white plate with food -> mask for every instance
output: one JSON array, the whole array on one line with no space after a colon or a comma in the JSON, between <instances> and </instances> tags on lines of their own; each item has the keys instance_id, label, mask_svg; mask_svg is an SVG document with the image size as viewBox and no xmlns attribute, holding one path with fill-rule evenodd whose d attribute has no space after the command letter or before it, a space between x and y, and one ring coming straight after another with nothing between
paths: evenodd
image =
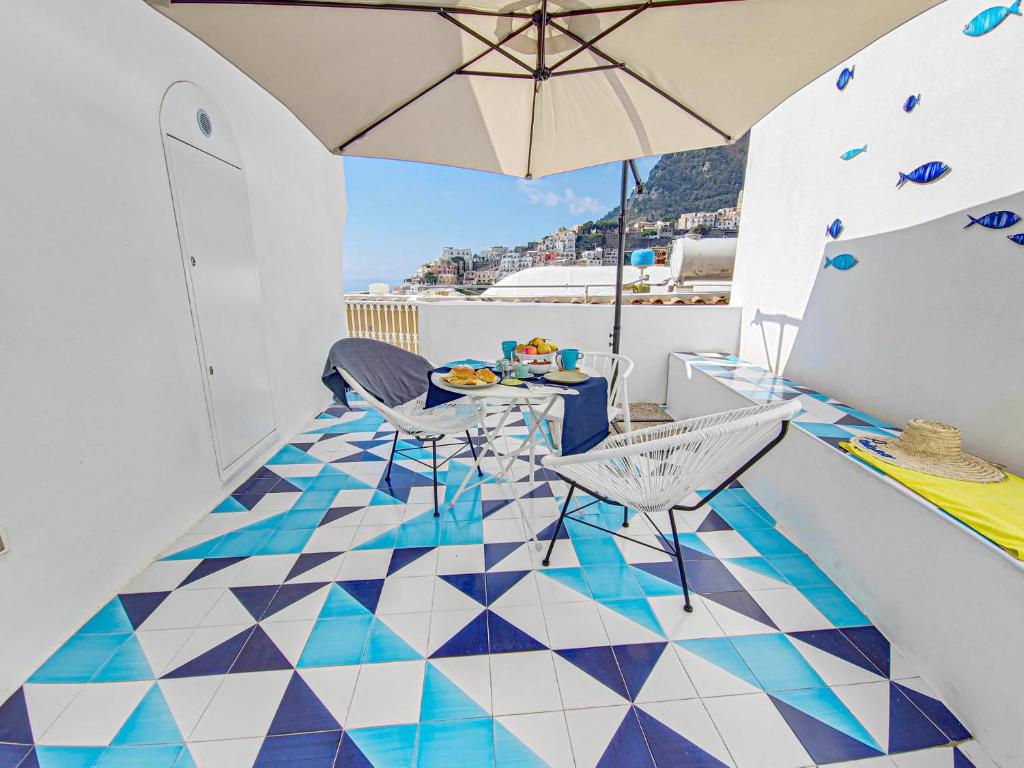
<instances>
[{"instance_id":1,"label":"white plate with food","mask_svg":"<svg viewBox=\"0 0 1024 768\"><path fill-rule=\"evenodd\" d=\"M465 366L458 366L442 377L441 379L446 385L460 389L474 389L490 387L498 383L500 379L494 372L487 368L475 369Z\"/></svg>"}]
</instances>

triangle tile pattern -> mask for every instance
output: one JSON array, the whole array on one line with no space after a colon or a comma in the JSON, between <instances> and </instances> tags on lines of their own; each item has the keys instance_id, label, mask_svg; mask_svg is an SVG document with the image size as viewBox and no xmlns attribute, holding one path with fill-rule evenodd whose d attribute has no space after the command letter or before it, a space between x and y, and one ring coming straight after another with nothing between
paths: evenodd
<instances>
[{"instance_id":1,"label":"triangle tile pattern","mask_svg":"<svg viewBox=\"0 0 1024 768\"><path fill-rule=\"evenodd\" d=\"M268 735L272 736L341 730L341 726L299 674L294 672L270 726Z\"/></svg>"},{"instance_id":2,"label":"triangle tile pattern","mask_svg":"<svg viewBox=\"0 0 1024 768\"><path fill-rule=\"evenodd\" d=\"M820 764L874 757L882 754L880 748L873 748L823 721L814 717L778 698L770 695L770 699L785 719L811 757Z\"/></svg>"},{"instance_id":3,"label":"triangle tile pattern","mask_svg":"<svg viewBox=\"0 0 1024 768\"><path fill-rule=\"evenodd\" d=\"M473 700L433 664L429 662L426 666L419 722L447 721L488 717L489 713Z\"/></svg>"},{"instance_id":4,"label":"triangle tile pattern","mask_svg":"<svg viewBox=\"0 0 1024 768\"><path fill-rule=\"evenodd\" d=\"M726 764L671 728L665 725L639 707L635 711L656 764L662 766L677 764L695 768L724 768Z\"/></svg>"},{"instance_id":5,"label":"triangle tile pattern","mask_svg":"<svg viewBox=\"0 0 1024 768\"><path fill-rule=\"evenodd\" d=\"M127 589L101 608L0 705L0 766L140 765L191 768L197 764L188 736L247 750L239 765L342 768L472 765L521 768L566 763L590 749L598 766L722 766L731 744L719 742L717 723L672 711L727 692L758 696L775 714L779 737L797 741L818 765L921 750L971 739L965 727L919 678L890 679L895 651L739 483L722 492L701 515L689 516L679 535L697 610L683 615L678 571L669 556L629 547L574 521L561 528L552 567L538 567L506 488L489 477L438 520L429 511L431 472L413 460L430 450L413 439L399 441L409 458L396 457L390 480L382 478L394 433L382 417L353 400L355 409L330 408L214 508L218 534L195 535L142 575L143 590ZM517 463L519 494L533 510L547 509L539 539L550 541L566 486L556 475L540 470L532 487ZM775 595L817 611L819 626L793 628ZM622 525L622 507L598 503L586 511L587 519L613 529ZM448 499L471 466L462 455L438 473ZM560 710L583 693L607 692L600 710ZM757 552L722 558L718 537L734 537ZM857 676L856 695L827 683L838 669ZM858 429L862 415L844 412L843 429ZM644 533L649 523L631 514L630 534ZM970 765L966 751L952 750L953 768ZM734 372L738 363L723 357L704 361ZM516 418L507 433L521 436L528 422ZM227 604L237 624L222 626Z\"/></svg>"},{"instance_id":6,"label":"triangle tile pattern","mask_svg":"<svg viewBox=\"0 0 1024 768\"><path fill-rule=\"evenodd\" d=\"M611 768L617 766L635 766L639 768L649 767L654 768L655 764L648 742L635 710L631 707L627 711L619 726L597 764L598 768Z\"/></svg>"},{"instance_id":7,"label":"triangle tile pattern","mask_svg":"<svg viewBox=\"0 0 1024 768\"><path fill-rule=\"evenodd\" d=\"M162 744L181 744L182 736L159 686L154 684L111 741L111 745L136 746Z\"/></svg>"},{"instance_id":8,"label":"triangle tile pattern","mask_svg":"<svg viewBox=\"0 0 1024 768\"><path fill-rule=\"evenodd\" d=\"M607 646L599 646L589 648L565 649L557 651L558 655L565 659L597 680L624 699L629 700L630 696L619 668L617 659L612 648Z\"/></svg>"}]
</instances>

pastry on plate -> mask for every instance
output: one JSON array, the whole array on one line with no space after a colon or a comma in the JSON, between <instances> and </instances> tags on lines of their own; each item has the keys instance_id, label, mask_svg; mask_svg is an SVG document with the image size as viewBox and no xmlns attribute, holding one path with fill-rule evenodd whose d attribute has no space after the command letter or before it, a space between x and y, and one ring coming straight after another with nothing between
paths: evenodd
<instances>
[{"instance_id":1,"label":"pastry on plate","mask_svg":"<svg viewBox=\"0 0 1024 768\"><path fill-rule=\"evenodd\" d=\"M462 386L475 386L479 384L476 373L473 369L467 366L455 366L448 375L443 377L443 380L451 384Z\"/></svg>"}]
</instances>

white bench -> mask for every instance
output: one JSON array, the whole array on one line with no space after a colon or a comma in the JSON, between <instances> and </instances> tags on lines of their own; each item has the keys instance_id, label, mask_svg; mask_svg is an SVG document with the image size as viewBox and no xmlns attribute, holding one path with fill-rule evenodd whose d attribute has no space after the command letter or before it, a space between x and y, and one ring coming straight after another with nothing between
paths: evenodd
<instances>
[{"instance_id":1,"label":"white bench","mask_svg":"<svg viewBox=\"0 0 1024 768\"><path fill-rule=\"evenodd\" d=\"M793 533L816 562L902 651L997 760L1006 765L1024 765L1024 576L1024 563L920 496L837 447L839 442L857 435L898 434L893 426L808 388L727 355L676 353L669 358L668 410L674 418L682 419L773 400L799 398L805 411L794 419L788 438L742 477L743 484L784 527Z\"/></svg>"}]
</instances>

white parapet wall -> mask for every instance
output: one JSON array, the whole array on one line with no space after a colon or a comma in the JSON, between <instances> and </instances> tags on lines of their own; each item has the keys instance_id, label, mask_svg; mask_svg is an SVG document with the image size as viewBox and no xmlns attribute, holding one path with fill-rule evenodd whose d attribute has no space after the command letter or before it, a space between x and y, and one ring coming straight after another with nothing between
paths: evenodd
<instances>
[{"instance_id":1,"label":"white parapet wall","mask_svg":"<svg viewBox=\"0 0 1024 768\"><path fill-rule=\"evenodd\" d=\"M1020 652L1024 630L1024 564L912 492L795 426L781 443L741 477L741 481L817 563L889 638L1003 767L1024 765L1024 734L1020 727L1024 666ZM668 408L679 419L750 406L752 401L675 355L670 362Z\"/></svg>"},{"instance_id":2,"label":"white parapet wall","mask_svg":"<svg viewBox=\"0 0 1024 768\"><path fill-rule=\"evenodd\" d=\"M0 27L0 68L4 73L0 202L3 236L0 282L0 353L4 364L0 403L0 463L4 468L0 524L7 531L10 551L0 559L0 701L135 573L237 485L239 475L222 483L215 457L162 143L160 118L163 95L176 81L191 81L213 96L233 125L247 182L256 265L262 290L262 321L278 440L288 437L330 399L319 378L326 349L343 331L341 248L345 206L341 164L284 107L207 47L139 0L6 2Z\"/></svg>"},{"instance_id":3,"label":"white parapet wall","mask_svg":"<svg viewBox=\"0 0 1024 768\"><path fill-rule=\"evenodd\" d=\"M964 227L975 216L1007 208L1024 217L1023 143L1017 140L1024 113L1020 89L1024 42L1024 20L1013 14L984 37L965 36L963 26L987 6L1011 3L947 0L874 44L794 95L753 128L732 299L744 308L741 356L896 423L923 416L961 426L968 449L1024 472L1020 435L1024 428L1024 400L1019 394L1024 376L1024 330L1018 299L1024 280L1024 248L1005 237L1024 233L1024 222L1004 230ZM845 227L826 255L851 254L860 262L847 272L823 267L829 224L838 217ZM929 184L897 183L899 176L933 160L952 168L945 176ZM845 65L854 67L855 77L842 92L835 79ZM867 151L846 162L839 155L866 144ZM902 107L911 94L921 101L910 113Z\"/></svg>"},{"instance_id":4,"label":"white parapet wall","mask_svg":"<svg viewBox=\"0 0 1024 768\"><path fill-rule=\"evenodd\" d=\"M561 347L597 351L609 351L609 335L612 329L614 309L611 305L520 303L443 302L419 304L420 353L436 364L471 356L493 361L501 355L500 341L505 340L525 341L535 337L549 338ZM726 305L708 306L658 306L626 305L622 313L621 352L634 360L637 368L629 381L630 401L665 403L669 353L694 349L734 353L738 344L740 329L740 308Z\"/></svg>"}]
</instances>

